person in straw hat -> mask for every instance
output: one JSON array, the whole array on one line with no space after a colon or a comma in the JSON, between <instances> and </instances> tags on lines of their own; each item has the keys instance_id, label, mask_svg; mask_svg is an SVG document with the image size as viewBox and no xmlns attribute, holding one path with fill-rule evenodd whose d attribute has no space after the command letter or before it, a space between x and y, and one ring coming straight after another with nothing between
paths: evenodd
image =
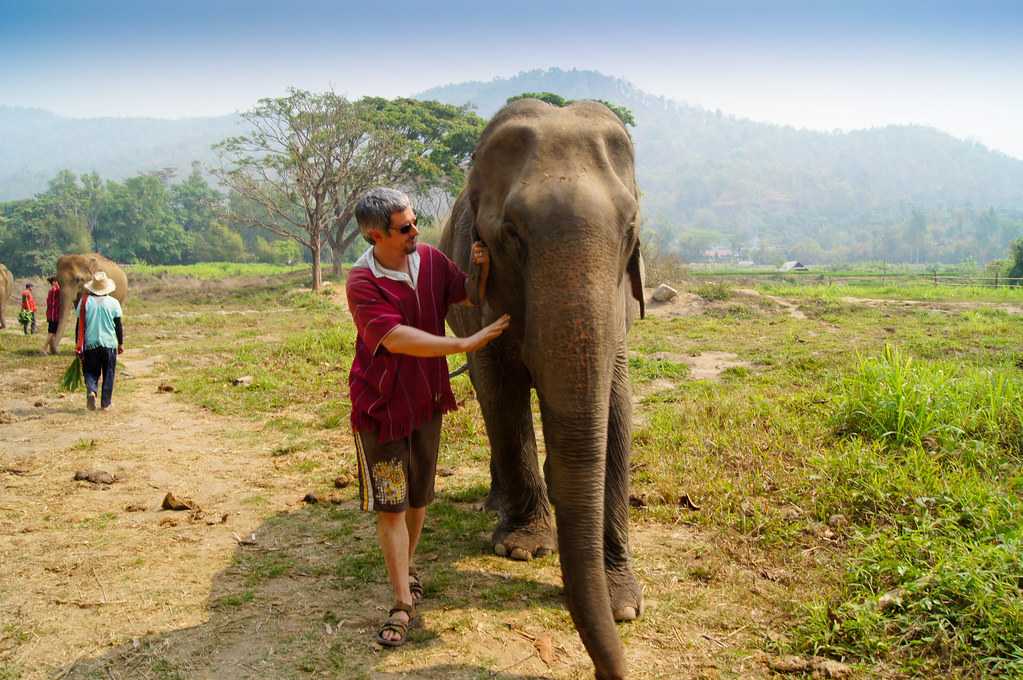
<instances>
[{"instance_id":1,"label":"person in straw hat","mask_svg":"<svg viewBox=\"0 0 1023 680\"><path fill-rule=\"evenodd\" d=\"M76 308L78 320L76 327L76 351L82 358L83 371L87 392L87 408L95 411L100 379L102 377L101 407L103 411L110 410L116 369L117 355L123 353L124 347L122 320L122 309L118 300L109 296L117 287L104 271L96 271L91 281L84 283L85 290Z\"/></svg>"}]
</instances>

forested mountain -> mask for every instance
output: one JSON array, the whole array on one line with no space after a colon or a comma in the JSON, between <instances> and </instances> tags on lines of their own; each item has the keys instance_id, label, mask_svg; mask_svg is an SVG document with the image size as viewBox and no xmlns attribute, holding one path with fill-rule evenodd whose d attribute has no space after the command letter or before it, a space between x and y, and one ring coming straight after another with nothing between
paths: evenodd
<instances>
[{"instance_id":1,"label":"forested mountain","mask_svg":"<svg viewBox=\"0 0 1023 680\"><path fill-rule=\"evenodd\" d=\"M632 132L637 147L637 170L647 225L661 235L664 244L696 260L707 247L725 245L731 250L764 257L798 257L812 261L861 259L942 260L985 259L1002 255L1010 239L1023 235L1023 161L927 127L902 125L847 132L817 132L751 121L646 94L623 81L591 71L535 70L507 79L449 85L421 92L418 97L459 104L472 104L487 118L510 96L523 92L552 92L570 99L602 99L626 106L637 120Z\"/></svg>"},{"instance_id":2,"label":"forested mountain","mask_svg":"<svg viewBox=\"0 0 1023 680\"><path fill-rule=\"evenodd\" d=\"M625 81L591 71L549 69L526 72L510 78L446 85L421 92L417 98L471 106L488 118L510 97L525 92L552 92L570 99L602 99L632 110L645 226L663 248L680 253L689 260L701 259L708 248L730 250L735 258L765 261L794 258L816 262L882 259L901 261L982 261L1003 256L1011 239L1023 236L1023 161L923 126L901 125L847 132L818 132L750 121L644 93ZM242 130L239 116L169 120L121 118L69 119L39 110L0 107L0 199L25 198L43 190L61 168L119 179L172 167L183 177L193 161L214 162L211 145Z\"/></svg>"},{"instance_id":3,"label":"forested mountain","mask_svg":"<svg viewBox=\"0 0 1023 680\"><path fill-rule=\"evenodd\" d=\"M119 180L141 173L173 168L181 175L187 175L194 160L207 164L216 159L210 145L232 135L239 134L241 119L234 115L216 117L175 119L135 118L65 118L43 110L0 106L0 200L26 198L46 189L48 183L60 170L67 169L77 174L95 172L104 177Z\"/></svg>"}]
</instances>

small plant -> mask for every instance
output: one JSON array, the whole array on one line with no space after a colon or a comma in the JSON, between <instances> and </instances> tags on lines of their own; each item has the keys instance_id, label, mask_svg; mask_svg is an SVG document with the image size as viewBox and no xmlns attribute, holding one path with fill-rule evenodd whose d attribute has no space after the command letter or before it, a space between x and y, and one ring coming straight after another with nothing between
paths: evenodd
<instances>
[{"instance_id":1,"label":"small plant","mask_svg":"<svg viewBox=\"0 0 1023 680\"><path fill-rule=\"evenodd\" d=\"M724 283L720 282L708 282L697 287L696 294L705 301L710 302L724 301L731 297L731 288Z\"/></svg>"}]
</instances>

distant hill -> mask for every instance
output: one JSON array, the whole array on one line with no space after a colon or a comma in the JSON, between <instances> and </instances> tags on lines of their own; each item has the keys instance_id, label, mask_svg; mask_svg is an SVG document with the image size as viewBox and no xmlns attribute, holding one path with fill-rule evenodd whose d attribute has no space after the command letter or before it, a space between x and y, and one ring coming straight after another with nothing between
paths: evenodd
<instances>
[{"instance_id":1,"label":"distant hill","mask_svg":"<svg viewBox=\"0 0 1023 680\"><path fill-rule=\"evenodd\" d=\"M421 92L416 97L472 106L488 118L511 96L530 91L551 91L570 99L603 99L623 105L633 112L637 124L631 131L637 147L637 167L646 225L662 236L662 245L696 259L705 247L725 244L746 252L771 250L774 258L819 260L823 252L832 259L931 258L947 260L1000 257L1009 241L1023 233L1023 161L925 126L899 125L847 132L818 132L747 120L645 93L623 80L592 71L551 69L525 72L509 78L444 85ZM243 129L239 115L173 120L126 118L72 119L35 109L0 107L0 200L27 197L42 190L60 168L80 173L95 170L105 178L120 179L145 171L174 168L184 175L193 161L215 162L211 145ZM894 252L889 244L902 237L902 251ZM913 219L924 227L906 228ZM868 233L873 245L864 247Z\"/></svg>"},{"instance_id":2,"label":"distant hill","mask_svg":"<svg viewBox=\"0 0 1023 680\"><path fill-rule=\"evenodd\" d=\"M235 115L204 118L166 119L142 118L65 118L43 110L0 106L0 200L26 198L45 189L48 181L61 169L69 169L79 174L94 171L108 179L122 179L143 172L173 168L186 175L193 161L212 162L216 158L209 146L241 131L241 118Z\"/></svg>"},{"instance_id":3,"label":"distant hill","mask_svg":"<svg viewBox=\"0 0 1023 680\"><path fill-rule=\"evenodd\" d=\"M912 209L937 210L965 207L1023 210L1023 162L973 142L960 140L930 127L899 125L847 132L817 132L742 119L644 93L622 80L591 71L549 69L524 72L512 78L448 85L423 91L417 97L455 104L472 104L484 118L493 114L509 96L531 91L550 91L571 99L605 99L632 109L637 125L631 130L637 147L637 171L647 218L655 223L687 224L740 235L737 240L754 240L768 232L781 241L797 238L807 229L890 223L906 218Z\"/></svg>"}]
</instances>

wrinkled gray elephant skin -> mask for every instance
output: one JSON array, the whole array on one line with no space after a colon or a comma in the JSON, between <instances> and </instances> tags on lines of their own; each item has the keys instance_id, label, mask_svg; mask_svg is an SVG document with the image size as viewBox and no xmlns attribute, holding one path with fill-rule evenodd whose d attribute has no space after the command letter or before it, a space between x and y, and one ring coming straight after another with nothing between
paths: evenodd
<instances>
[{"instance_id":1,"label":"wrinkled gray elephant skin","mask_svg":"<svg viewBox=\"0 0 1023 680\"><path fill-rule=\"evenodd\" d=\"M524 559L558 548L568 607L600 680L625 678L625 663L614 620L635 619L642 611L641 591L630 565L628 545L628 483L631 413L626 334L635 313L642 313L642 269L638 238L638 203L632 139L618 118L602 104L582 101L560 109L536 100L521 100L504 107L488 124L474 153L474 162L442 237L441 248L468 272L470 244L477 235L491 250L491 268L486 298L481 308L452 307L448 320L459 335L469 335L505 312L512 316L508 332L469 358L469 371L483 412L491 450L491 490L486 503L500 515L493 539L496 553ZM541 477L530 408L531 389L538 393L547 456ZM557 528L556 544L548 501L554 504Z\"/></svg>"}]
</instances>

